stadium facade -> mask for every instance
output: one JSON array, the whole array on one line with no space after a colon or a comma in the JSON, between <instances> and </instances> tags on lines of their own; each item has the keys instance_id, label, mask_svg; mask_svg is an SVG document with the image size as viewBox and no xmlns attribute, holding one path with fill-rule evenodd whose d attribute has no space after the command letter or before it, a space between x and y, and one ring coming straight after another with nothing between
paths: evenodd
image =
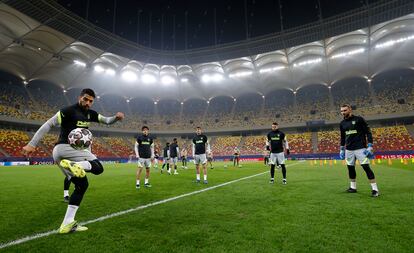
<instances>
[{"instance_id":1,"label":"stadium facade","mask_svg":"<svg viewBox=\"0 0 414 253\"><path fill-rule=\"evenodd\" d=\"M116 129L93 127L94 134L133 136L142 124L153 125L152 115L159 114L154 133L161 137L176 136L188 137L196 124L206 125L207 133L217 135L242 135L263 134L269 127L269 123L275 119L283 121L283 126L288 132L309 131L336 127L340 119L336 106L343 101L340 90L344 90L349 83L361 87L361 101L356 101L355 106L360 109L365 104L364 96L369 96L370 101L361 113L368 112L366 118L374 124L412 123L414 115L409 99L401 99L396 95L392 100L400 107L382 110L382 97L374 93L387 94L389 86L375 91L377 83L390 78L390 71L398 70L397 78L411 80L414 61L412 46L414 38L414 3L407 0L383 1L315 23L269 35L229 44L183 51L163 51L146 48L118 37L97 27L68 11L53 1L28 1L6 0L0 3L0 71L14 82L20 82L25 89L39 92L55 89L64 104L70 104L81 87L90 87L96 90L101 101L97 103L97 110L109 111L119 109L128 113L138 111L147 116L141 118L138 112L135 124ZM44 118L16 117L3 112L0 118L3 126L32 130L41 125ZM175 127L169 124L177 118L181 121L190 121ZM292 111L278 112L283 107L293 107ZM187 111L204 116L187 117ZM283 120L295 115L297 120ZM277 102L287 98L289 102ZM202 108L194 112L190 108ZM33 98L29 91L28 97Z\"/></svg>"}]
</instances>

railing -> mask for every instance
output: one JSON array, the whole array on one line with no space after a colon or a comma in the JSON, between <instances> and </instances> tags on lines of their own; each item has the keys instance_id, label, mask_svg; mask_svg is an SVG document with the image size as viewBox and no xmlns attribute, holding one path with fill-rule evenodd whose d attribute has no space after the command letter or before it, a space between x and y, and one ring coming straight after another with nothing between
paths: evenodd
<instances>
[{"instance_id":1,"label":"railing","mask_svg":"<svg viewBox=\"0 0 414 253\"><path fill-rule=\"evenodd\" d=\"M31 17L39 22L76 39L107 52L113 53L130 59L147 63L179 65L186 64L192 64L224 60L259 54L304 44L342 34L400 17L414 12L414 0L385 0L317 22L290 29L284 31L237 42L189 50L178 50L172 51L151 49L129 41L96 26L64 8L52 0L1 0L2 2Z\"/></svg>"}]
</instances>

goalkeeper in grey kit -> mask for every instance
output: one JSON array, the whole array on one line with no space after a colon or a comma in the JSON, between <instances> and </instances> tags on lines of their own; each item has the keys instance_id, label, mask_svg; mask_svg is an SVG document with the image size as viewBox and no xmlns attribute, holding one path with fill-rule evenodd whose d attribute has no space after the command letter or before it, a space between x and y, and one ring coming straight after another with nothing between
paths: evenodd
<instances>
[{"instance_id":1,"label":"goalkeeper in grey kit","mask_svg":"<svg viewBox=\"0 0 414 253\"><path fill-rule=\"evenodd\" d=\"M54 126L59 126L61 127L58 141L53 150L53 158L67 178L75 185L75 189L70 197L68 207L63 221L58 232L62 234L77 231L85 231L87 228L78 224L75 220L75 216L85 193L88 187L88 182L85 171L97 175L102 173L104 169L102 165L95 155L88 149L79 150L74 148L69 144L68 137L69 133L74 129L79 128L88 128L90 123L93 122L108 124L112 124L124 118L123 112L117 112L113 117L106 117L99 114L95 110L90 110L95 98L95 92L91 89L83 89L78 98L78 103L64 108L58 112L41 126L32 139L27 145L23 147L23 151L27 156L35 150L37 145L44 135Z\"/></svg>"}]
</instances>

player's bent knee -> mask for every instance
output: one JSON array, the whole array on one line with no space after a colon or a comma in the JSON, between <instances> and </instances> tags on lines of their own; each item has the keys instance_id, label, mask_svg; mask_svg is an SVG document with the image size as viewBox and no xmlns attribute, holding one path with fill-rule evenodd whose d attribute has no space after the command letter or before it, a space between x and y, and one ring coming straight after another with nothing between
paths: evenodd
<instances>
[{"instance_id":1,"label":"player's bent knee","mask_svg":"<svg viewBox=\"0 0 414 253\"><path fill-rule=\"evenodd\" d=\"M98 159L96 159L92 161L89 161L92 167L91 169L91 173L97 175L102 174L104 170L103 166Z\"/></svg>"}]
</instances>

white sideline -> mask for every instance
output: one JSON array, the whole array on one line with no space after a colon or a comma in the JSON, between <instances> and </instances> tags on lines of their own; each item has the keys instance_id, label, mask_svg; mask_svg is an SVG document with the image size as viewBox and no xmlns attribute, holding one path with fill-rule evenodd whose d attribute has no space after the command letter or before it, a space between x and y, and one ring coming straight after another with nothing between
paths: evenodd
<instances>
[{"instance_id":1,"label":"white sideline","mask_svg":"<svg viewBox=\"0 0 414 253\"><path fill-rule=\"evenodd\" d=\"M241 178L231 181L217 185L192 192L169 198L133 208L126 210L110 214L91 220L80 223L80 224L84 225L93 223L119 216L136 211L150 207L165 203L185 197L211 190L231 184L237 182L255 177L270 172L266 171L261 173ZM40 238L46 237L57 233L57 229L45 232L36 234L12 241L0 244L0 249L2 249L11 246L20 244ZM299 163L289 164L289 166L293 166Z\"/></svg>"}]
</instances>

